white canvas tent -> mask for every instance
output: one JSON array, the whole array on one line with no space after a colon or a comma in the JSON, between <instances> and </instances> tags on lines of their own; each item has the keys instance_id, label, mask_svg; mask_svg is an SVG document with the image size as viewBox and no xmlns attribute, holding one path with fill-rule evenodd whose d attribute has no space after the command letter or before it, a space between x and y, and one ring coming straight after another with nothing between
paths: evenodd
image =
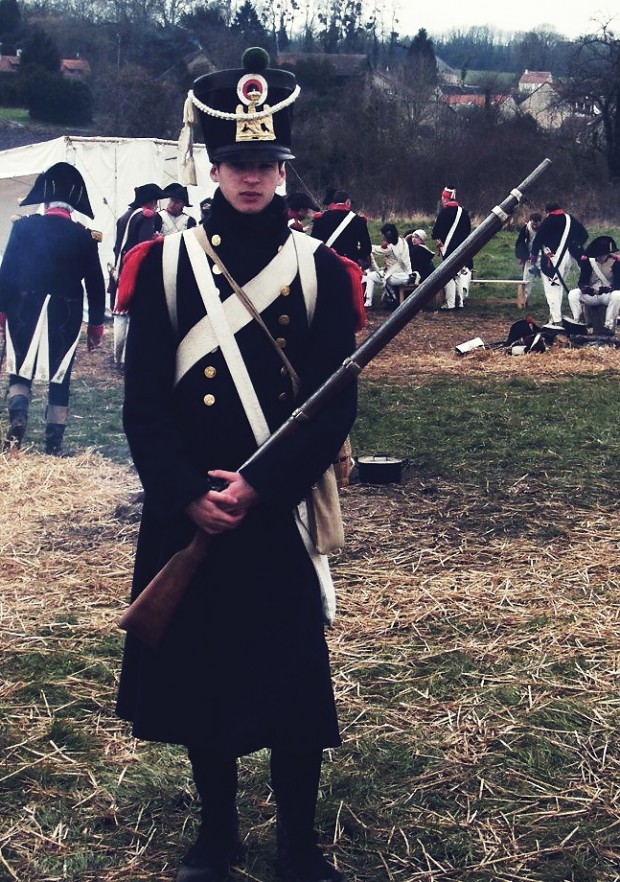
<instances>
[{"instance_id":1,"label":"white canvas tent","mask_svg":"<svg viewBox=\"0 0 620 882\"><path fill-rule=\"evenodd\" d=\"M20 206L18 201L27 194L37 175L59 161L67 162L76 167L84 177L95 220L76 213L75 219L104 234L99 250L104 270L108 261L113 262L113 250L116 222L133 200L135 187L151 181L163 187L172 182L182 180L177 151L177 142L168 140L64 136L45 142L0 151L0 254L4 251L11 229L12 217L37 211L37 206ZM214 192L216 186L209 177L210 165L204 144L194 144L194 155L198 185L188 187L191 207L187 212L199 219L199 202Z\"/></svg>"}]
</instances>

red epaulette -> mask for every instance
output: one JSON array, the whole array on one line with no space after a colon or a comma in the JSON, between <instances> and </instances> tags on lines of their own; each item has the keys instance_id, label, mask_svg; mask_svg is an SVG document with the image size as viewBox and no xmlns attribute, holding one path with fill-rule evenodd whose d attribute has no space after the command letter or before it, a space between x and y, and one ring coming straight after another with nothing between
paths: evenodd
<instances>
[{"instance_id":1,"label":"red epaulette","mask_svg":"<svg viewBox=\"0 0 620 882\"><path fill-rule=\"evenodd\" d=\"M117 314L123 314L127 312L134 294L137 277L142 262L155 242L161 241L163 237L159 237L137 244L124 255L113 312Z\"/></svg>"},{"instance_id":2,"label":"red epaulette","mask_svg":"<svg viewBox=\"0 0 620 882\"><path fill-rule=\"evenodd\" d=\"M343 265L347 272L351 283L353 299L353 306L356 319L356 325L355 329L356 333L364 329L367 323L366 311L364 305L364 292L362 282L362 271L359 265L354 261L342 255L331 249L335 255Z\"/></svg>"}]
</instances>

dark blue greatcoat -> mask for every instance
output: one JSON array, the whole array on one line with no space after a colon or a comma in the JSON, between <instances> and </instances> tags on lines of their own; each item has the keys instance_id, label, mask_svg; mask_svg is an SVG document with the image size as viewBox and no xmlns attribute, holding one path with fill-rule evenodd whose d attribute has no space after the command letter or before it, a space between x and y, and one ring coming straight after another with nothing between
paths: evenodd
<instances>
[{"instance_id":1,"label":"dark blue greatcoat","mask_svg":"<svg viewBox=\"0 0 620 882\"><path fill-rule=\"evenodd\" d=\"M555 267L561 265L562 258L567 249L575 260L579 261L583 253L583 247L588 237L588 233L585 227L575 218L569 215L570 219L569 229L564 251L562 255L557 253L563 238L567 214L559 209L546 215L537 231L532 244L532 257L536 258L540 254L540 261L541 271L551 278L555 273ZM551 262L545 253L544 248L549 248L553 255L553 262Z\"/></svg>"},{"instance_id":2,"label":"dark blue greatcoat","mask_svg":"<svg viewBox=\"0 0 620 882\"><path fill-rule=\"evenodd\" d=\"M340 743L317 577L293 519L292 509L336 455L354 420L356 403L355 383L348 385L318 417L242 473L262 498L239 528L216 537L159 649L150 651L131 636L127 637L117 708L139 738L185 744L196 741L224 754L242 755L263 747L281 746L302 752ZM146 493L136 559L132 597L137 595L173 554L189 542L196 529L183 510L206 490L208 469L237 470L256 447L233 382L219 349L204 353L176 385L174 373L177 343L164 302L160 243L153 244L142 266L132 306L127 352L124 422L132 454ZM315 313L309 328L298 276L261 314L273 336L279 339L304 384L302 400L318 387L354 349L354 317L348 276L336 256L321 244L314 256L319 287ZM289 236L283 200L278 196L259 216L238 215L217 190L206 231L236 282L243 286L269 263ZM277 428L294 410L290 380L269 340L254 321L236 335L271 430ZM179 340L206 314L182 243L178 271ZM224 300L231 292L222 275L213 275Z\"/></svg>"},{"instance_id":3,"label":"dark blue greatcoat","mask_svg":"<svg viewBox=\"0 0 620 882\"><path fill-rule=\"evenodd\" d=\"M103 276L98 253L98 244L91 231L80 224L62 216L34 214L15 221L0 268L0 312L5 312L19 370L29 347L47 297L51 295L47 310L48 332L46 342L48 349L50 377L54 375L64 357L79 335L83 317L84 281L88 303L88 320L90 325L102 325L104 320L105 296Z\"/></svg>"},{"instance_id":4,"label":"dark blue greatcoat","mask_svg":"<svg viewBox=\"0 0 620 882\"><path fill-rule=\"evenodd\" d=\"M372 249L372 245L366 220L359 215L355 215L334 242L332 247L340 254L358 263L364 267L368 266ZM349 209L329 209L313 221L312 236L326 243L332 234L340 225L349 212Z\"/></svg>"},{"instance_id":5,"label":"dark blue greatcoat","mask_svg":"<svg viewBox=\"0 0 620 882\"><path fill-rule=\"evenodd\" d=\"M431 234L433 240L438 240L444 243L452 227L457 214L458 204L451 204L442 207L437 216ZM471 232L471 220L468 212L463 208L462 212L455 230L443 254L444 259L451 255L456 249L460 245L467 239ZM464 264L471 269L473 268L473 259L471 259Z\"/></svg>"}]
</instances>

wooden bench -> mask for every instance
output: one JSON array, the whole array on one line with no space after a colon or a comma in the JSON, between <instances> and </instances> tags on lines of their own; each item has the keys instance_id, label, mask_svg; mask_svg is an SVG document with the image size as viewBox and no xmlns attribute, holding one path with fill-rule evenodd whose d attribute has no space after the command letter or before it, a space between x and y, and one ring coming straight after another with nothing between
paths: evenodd
<instances>
[{"instance_id":1,"label":"wooden bench","mask_svg":"<svg viewBox=\"0 0 620 882\"><path fill-rule=\"evenodd\" d=\"M517 286L516 299L518 308L525 308L525 282L521 279L487 279L473 278L470 284L498 284L507 285L512 284Z\"/></svg>"},{"instance_id":2,"label":"wooden bench","mask_svg":"<svg viewBox=\"0 0 620 882\"><path fill-rule=\"evenodd\" d=\"M517 305L520 309L525 307L525 282L521 279L516 280L512 279L483 279L473 278L469 284L499 284L506 285L513 284L517 286L517 291L516 295L517 301ZM438 308L444 300L444 290L443 288L427 303L427 308ZM416 286L409 284L399 286L399 304L402 304L406 296L415 290Z\"/></svg>"},{"instance_id":3,"label":"wooden bench","mask_svg":"<svg viewBox=\"0 0 620 882\"><path fill-rule=\"evenodd\" d=\"M442 287L425 306L426 309L437 309L444 300L444 290ZM404 299L418 287L417 285L409 284L405 284L398 287L399 300L399 304L403 303Z\"/></svg>"}]
</instances>

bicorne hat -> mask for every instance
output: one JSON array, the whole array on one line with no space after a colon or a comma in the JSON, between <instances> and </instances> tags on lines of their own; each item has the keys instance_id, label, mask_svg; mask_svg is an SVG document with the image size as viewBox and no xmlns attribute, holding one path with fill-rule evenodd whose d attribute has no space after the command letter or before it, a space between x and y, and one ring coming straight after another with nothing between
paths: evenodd
<instances>
[{"instance_id":1,"label":"bicorne hat","mask_svg":"<svg viewBox=\"0 0 620 882\"><path fill-rule=\"evenodd\" d=\"M261 48L255 47L245 51L242 60L243 68L220 71L197 78L187 98L198 111L208 155L211 161L281 161L294 158L291 149L292 106L300 91L294 75L288 71L269 68L269 55Z\"/></svg>"},{"instance_id":2,"label":"bicorne hat","mask_svg":"<svg viewBox=\"0 0 620 882\"><path fill-rule=\"evenodd\" d=\"M592 240L587 246L585 250L586 257L594 258L617 252L617 246L615 241L611 236L603 235Z\"/></svg>"},{"instance_id":3,"label":"bicorne hat","mask_svg":"<svg viewBox=\"0 0 620 882\"><path fill-rule=\"evenodd\" d=\"M167 185L162 192L162 198L166 197L180 201L187 207L192 207L189 199L187 187L175 182Z\"/></svg>"},{"instance_id":4,"label":"bicorne hat","mask_svg":"<svg viewBox=\"0 0 620 882\"><path fill-rule=\"evenodd\" d=\"M151 202L164 198L167 194L156 184L152 183L148 183L134 188L134 200L129 205L130 208L137 209Z\"/></svg>"},{"instance_id":5,"label":"bicorne hat","mask_svg":"<svg viewBox=\"0 0 620 882\"><path fill-rule=\"evenodd\" d=\"M28 205L55 202L65 202L75 210L89 217L94 218L83 177L75 167L65 162L58 162L45 171L38 175L31 190L21 201L20 205Z\"/></svg>"}]
</instances>

